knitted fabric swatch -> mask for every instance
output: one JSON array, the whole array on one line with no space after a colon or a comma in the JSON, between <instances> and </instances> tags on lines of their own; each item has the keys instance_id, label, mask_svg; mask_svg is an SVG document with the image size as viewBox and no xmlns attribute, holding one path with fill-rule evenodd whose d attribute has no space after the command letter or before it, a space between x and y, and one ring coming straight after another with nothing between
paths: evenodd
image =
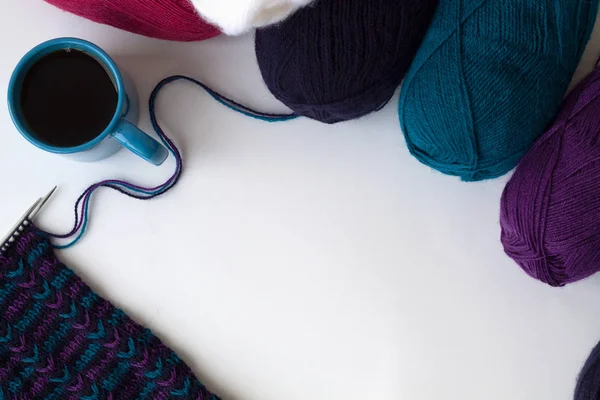
<instances>
[{"instance_id":1,"label":"knitted fabric swatch","mask_svg":"<svg viewBox=\"0 0 600 400\"><path fill-rule=\"evenodd\" d=\"M172 399L216 400L220 399L207 390L182 360L147 329L137 324L109 302L96 294L72 271L57 259L46 236L30 224L5 253L0 254L0 400L43 400L62 399L101 400Z\"/></svg>"}]
</instances>

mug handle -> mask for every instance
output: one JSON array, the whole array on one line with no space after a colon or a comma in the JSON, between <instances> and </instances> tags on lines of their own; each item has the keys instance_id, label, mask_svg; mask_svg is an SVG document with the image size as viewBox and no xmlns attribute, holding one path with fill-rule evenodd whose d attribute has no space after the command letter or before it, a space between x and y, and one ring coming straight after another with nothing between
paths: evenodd
<instances>
[{"instance_id":1,"label":"mug handle","mask_svg":"<svg viewBox=\"0 0 600 400\"><path fill-rule=\"evenodd\" d=\"M157 166L162 164L168 156L168 151L164 146L134 125L123 118L112 135L119 143L132 152L147 161Z\"/></svg>"}]
</instances>

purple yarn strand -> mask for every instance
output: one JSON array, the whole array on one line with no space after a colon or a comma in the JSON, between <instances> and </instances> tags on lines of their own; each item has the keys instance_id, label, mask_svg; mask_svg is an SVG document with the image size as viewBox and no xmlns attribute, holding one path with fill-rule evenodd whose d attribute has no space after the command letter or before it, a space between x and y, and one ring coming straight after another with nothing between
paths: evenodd
<instances>
[{"instance_id":1,"label":"purple yarn strand","mask_svg":"<svg viewBox=\"0 0 600 400\"><path fill-rule=\"evenodd\" d=\"M179 180L183 170L183 162L180 151L169 137L165 133L158 123L156 116L155 104L158 94L163 87L169 83L183 79L189 80L188 78L176 76L163 79L155 88L152 93L149 100L149 108L152 125L161 140L168 148L175 158L176 162L176 167L174 172L166 182L157 186L148 188L121 180L105 180L92 185L85 190L79 197L76 202L74 208L75 221L72 230L65 234L56 234L49 232L44 232L49 236L56 239L67 239L73 237L82 228L85 218L84 211L85 207L82 206L81 216L79 210L80 205L85 204L89 201L93 193L101 187L106 187L117 191L130 197L140 200L149 200L159 196L170 190ZM143 193L150 192L146 194L131 193L127 189Z\"/></svg>"},{"instance_id":2,"label":"purple yarn strand","mask_svg":"<svg viewBox=\"0 0 600 400\"><path fill-rule=\"evenodd\" d=\"M215 100L235 111L247 116L269 122L283 122L297 117L295 113L287 114L280 114L264 113L245 106L213 90L198 80L181 75L176 75L164 79L158 83L152 92L149 101L150 118L152 125L160 140L174 156L176 163L175 171L167 181L157 186L148 188L121 180L104 180L88 187L77 200L74 207L74 221L73 228L67 234L57 234L45 232L50 238L63 239L76 238L69 244L57 248L66 248L76 243L81 237L85 231L87 220L88 204L94 192L101 187L109 188L135 199L142 200L149 200L162 195L174 187L180 179L183 169L183 163L180 151L173 142L164 132L157 121L155 109L155 103L159 92L166 85L172 82L183 80L193 83L207 91Z\"/></svg>"}]
</instances>

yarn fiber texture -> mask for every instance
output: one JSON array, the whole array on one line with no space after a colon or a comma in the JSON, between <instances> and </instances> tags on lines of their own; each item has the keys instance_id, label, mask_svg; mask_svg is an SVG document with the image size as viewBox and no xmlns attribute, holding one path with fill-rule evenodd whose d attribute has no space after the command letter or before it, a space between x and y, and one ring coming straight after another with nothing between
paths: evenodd
<instances>
[{"instance_id":1,"label":"yarn fiber texture","mask_svg":"<svg viewBox=\"0 0 600 400\"><path fill-rule=\"evenodd\" d=\"M246 32L253 28L262 27L282 21L301 7L305 6L314 0L191 0L198 11L204 18L219 27L225 34L232 35L238 35Z\"/></svg>"},{"instance_id":2,"label":"yarn fiber texture","mask_svg":"<svg viewBox=\"0 0 600 400\"><path fill-rule=\"evenodd\" d=\"M467 182L499 177L512 169L551 122L561 102L593 28L598 8L598 0L441 0L436 15L411 68L406 77L399 101L399 113L402 130L411 153L421 162L443 173L460 177Z\"/></svg>"},{"instance_id":3,"label":"yarn fiber texture","mask_svg":"<svg viewBox=\"0 0 600 400\"><path fill-rule=\"evenodd\" d=\"M556 120L549 129L535 144L520 163L504 191L501 202L501 239L507 254L512 258L531 276L553 286L560 286L586 278L600 270L600 70L598 67L574 89L566 99Z\"/></svg>"},{"instance_id":4,"label":"yarn fiber texture","mask_svg":"<svg viewBox=\"0 0 600 400\"><path fill-rule=\"evenodd\" d=\"M256 31L256 53L260 69L265 83L274 96L298 114L327 123L333 123L358 118L382 108L390 99L401 82L423 38L435 11L437 0L319 0L315 3L302 9L280 24Z\"/></svg>"},{"instance_id":5,"label":"yarn fiber texture","mask_svg":"<svg viewBox=\"0 0 600 400\"><path fill-rule=\"evenodd\" d=\"M121 311L95 293L54 255L50 241L30 224L7 251L0 255L0 399L56 400L69 399L94 400L172 399L219 400L217 396L209 392L180 358L147 329L134 322Z\"/></svg>"},{"instance_id":6,"label":"yarn fiber texture","mask_svg":"<svg viewBox=\"0 0 600 400\"><path fill-rule=\"evenodd\" d=\"M596 400L600 398L600 344L598 344L592 351L581 371L578 377L577 383L575 391L574 400Z\"/></svg>"},{"instance_id":7,"label":"yarn fiber texture","mask_svg":"<svg viewBox=\"0 0 600 400\"><path fill-rule=\"evenodd\" d=\"M175 41L200 41L219 35L220 31L215 27L202 20L188 0L44 0L49 3L64 10L96 22L109 25L123 30L150 37Z\"/></svg>"}]
</instances>

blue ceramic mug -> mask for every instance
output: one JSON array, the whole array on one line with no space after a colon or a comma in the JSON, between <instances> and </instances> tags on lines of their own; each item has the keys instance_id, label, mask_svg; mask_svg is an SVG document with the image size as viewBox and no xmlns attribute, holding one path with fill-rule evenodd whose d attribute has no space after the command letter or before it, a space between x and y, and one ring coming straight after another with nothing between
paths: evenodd
<instances>
[{"instance_id":1,"label":"blue ceramic mug","mask_svg":"<svg viewBox=\"0 0 600 400\"><path fill-rule=\"evenodd\" d=\"M123 147L149 162L156 165L162 164L169 154L164 146L147 134L136 127L139 117L139 108L137 91L129 78L121 72L116 64L109 55L97 46L87 41L74 38L59 38L42 43L27 53L18 64L10 80L8 95L8 105L13 122L24 138L37 147L48 152L60 154L79 161L95 161L103 159L115 153ZM80 51L93 58L102 65L114 85L118 95L117 106L111 121L102 132L92 139L80 145L73 147L59 147L46 143L36 135L28 125L23 116L20 103L21 91L26 74L41 58L55 52L66 50L75 50Z\"/></svg>"}]
</instances>

